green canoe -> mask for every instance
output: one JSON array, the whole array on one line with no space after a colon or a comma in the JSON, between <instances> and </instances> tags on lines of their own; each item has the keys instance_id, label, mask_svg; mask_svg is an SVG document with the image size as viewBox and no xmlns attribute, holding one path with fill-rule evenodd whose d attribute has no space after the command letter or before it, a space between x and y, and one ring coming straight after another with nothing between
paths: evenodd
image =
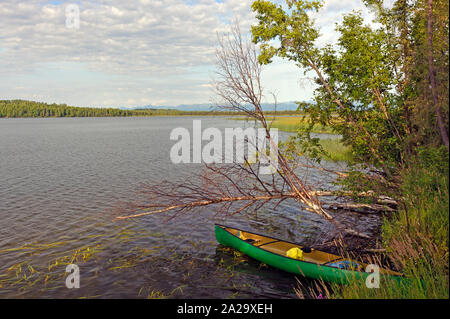
<instances>
[{"instance_id":1,"label":"green canoe","mask_svg":"<svg viewBox=\"0 0 450 319\"><path fill-rule=\"evenodd\" d=\"M303 247L297 244L282 240L226 226L217 224L215 226L215 235L218 242L225 246L233 248L256 260L276 268L292 273L315 279L342 284L348 283L350 279L354 278L366 281L365 280L370 273L365 272L367 264L324 252L313 248ZM380 280L384 279L391 279L399 282L404 278L402 274L386 269L380 268ZM302 250L303 256L302 260L292 258L287 256L287 252L292 250L297 248Z\"/></svg>"}]
</instances>

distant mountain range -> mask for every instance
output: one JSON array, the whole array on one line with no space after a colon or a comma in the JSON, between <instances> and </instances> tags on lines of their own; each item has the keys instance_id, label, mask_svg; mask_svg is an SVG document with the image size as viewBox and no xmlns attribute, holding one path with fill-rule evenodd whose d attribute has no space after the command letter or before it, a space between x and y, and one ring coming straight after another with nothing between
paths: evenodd
<instances>
[{"instance_id":1,"label":"distant mountain range","mask_svg":"<svg viewBox=\"0 0 450 319\"><path fill-rule=\"evenodd\" d=\"M152 109L170 109L184 111L205 111L216 110L211 104L182 104L175 106L157 106L151 105L129 108L120 108L125 110ZM277 111L292 111L297 110L298 106L295 102L291 101L292 102L286 102L278 103L277 107ZM264 111L274 111L274 105L269 103L264 103L262 106ZM306 103L311 103L310 101Z\"/></svg>"}]
</instances>

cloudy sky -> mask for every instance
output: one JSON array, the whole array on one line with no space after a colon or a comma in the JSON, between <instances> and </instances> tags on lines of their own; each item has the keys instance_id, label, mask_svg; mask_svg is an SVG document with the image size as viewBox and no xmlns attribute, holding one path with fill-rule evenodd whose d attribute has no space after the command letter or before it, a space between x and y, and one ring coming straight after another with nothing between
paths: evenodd
<instances>
[{"instance_id":1,"label":"cloudy sky","mask_svg":"<svg viewBox=\"0 0 450 319\"><path fill-rule=\"evenodd\" d=\"M70 105L101 107L105 106L126 107L149 105L170 105L208 103L213 99L210 83L214 70L214 56L217 34L226 32L233 18L239 19L242 30L248 30L255 21L250 7L252 0L90 0L84 1L0 0L0 99L24 99L47 102L66 103ZM279 101L309 100L312 96L311 83L305 79L302 71L288 62L279 60L263 70L263 83L266 90L277 92ZM370 15L359 0L325 0L325 6L316 18L322 34L321 43L335 40L334 23L341 20L342 14L354 10L361 10L370 22ZM80 28L73 27L70 8L79 9Z\"/></svg>"}]
</instances>

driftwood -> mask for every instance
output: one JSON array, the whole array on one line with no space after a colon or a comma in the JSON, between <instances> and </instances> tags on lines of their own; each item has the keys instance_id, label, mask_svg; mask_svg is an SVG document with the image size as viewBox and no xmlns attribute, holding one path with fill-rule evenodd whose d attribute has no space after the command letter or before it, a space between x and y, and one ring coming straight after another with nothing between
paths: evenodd
<instances>
[{"instance_id":1,"label":"driftwood","mask_svg":"<svg viewBox=\"0 0 450 319\"><path fill-rule=\"evenodd\" d=\"M312 191L313 194L320 197L321 196L325 196L348 197L354 197L352 196L361 197L370 197L375 199L376 200L376 204L387 205L397 207L399 203L395 200L387 196L382 195L378 195L378 196L372 191L354 193L346 191Z\"/></svg>"},{"instance_id":2,"label":"driftwood","mask_svg":"<svg viewBox=\"0 0 450 319\"><path fill-rule=\"evenodd\" d=\"M370 213L391 212L396 212L396 210L388 206L384 205L375 204L357 203L326 203L322 202L323 206L329 209L339 209L355 211L363 213Z\"/></svg>"},{"instance_id":3,"label":"driftwood","mask_svg":"<svg viewBox=\"0 0 450 319\"><path fill-rule=\"evenodd\" d=\"M332 203L322 202L322 205L328 209L334 209L332 210L340 209L354 211L362 213L372 213L393 212L397 211L398 202L390 197L382 195L376 196L373 191L354 193L350 192L334 191L312 191L316 196L323 197L327 196L346 197L368 197L373 198L377 203L356 203L352 202L340 203Z\"/></svg>"}]
</instances>

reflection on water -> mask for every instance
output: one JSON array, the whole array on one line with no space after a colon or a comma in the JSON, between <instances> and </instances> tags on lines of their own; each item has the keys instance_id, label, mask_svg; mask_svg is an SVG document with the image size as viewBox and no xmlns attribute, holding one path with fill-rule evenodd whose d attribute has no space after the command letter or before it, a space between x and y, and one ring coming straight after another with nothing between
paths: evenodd
<instances>
[{"instance_id":1,"label":"reflection on water","mask_svg":"<svg viewBox=\"0 0 450 319\"><path fill-rule=\"evenodd\" d=\"M130 201L137 196L141 183L156 182L163 179L178 180L200 172L203 166L196 164L173 165L169 159L170 148L174 142L169 140L170 129L177 127L192 128L192 117L155 117L147 118L0 119L0 298L28 297L77 298L227 298L231 297L274 298L295 298L293 289L297 284L294 276L268 267L246 257L238 256L218 244L214 239L213 224L217 221L272 236L309 244L319 242L329 237L332 227L315 214L304 211L293 201L286 201L274 211L267 209L244 216L237 216L225 221L215 219L213 212L206 209L165 222L165 216L159 215L114 223L111 211L119 202ZM66 289L65 284L65 268L68 263L77 263L80 268L80 289ZM359 222L361 231L374 232L379 222L374 216L347 215L348 222ZM201 119L203 127L236 127L245 123L214 117ZM308 180L315 188L330 188L331 182L328 176L309 173Z\"/></svg>"}]
</instances>

